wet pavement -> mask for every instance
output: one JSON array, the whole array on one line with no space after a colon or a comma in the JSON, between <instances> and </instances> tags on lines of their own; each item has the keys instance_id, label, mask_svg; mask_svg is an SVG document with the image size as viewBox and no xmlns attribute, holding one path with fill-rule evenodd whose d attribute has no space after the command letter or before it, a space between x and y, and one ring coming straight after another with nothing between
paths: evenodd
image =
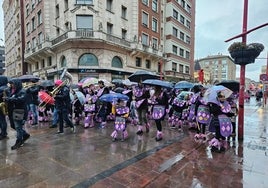
<instances>
[{"instance_id":1,"label":"wet pavement","mask_svg":"<svg viewBox=\"0 0 268 188\"><path fill-rule=\"evenodd\" d=\"M245 103L244 141L236 140L230 142L229 148L224 153L211 153L207 143L197 142L193 139L194 133L189 131L186 126L182 131L170 129L164 124L164 139L159 142L155 142L156 128L152 126L149 133L142 136L135 135L136 127L128 125L129 138L123 142L119 141L113 142L110 136L113 130L112 122L104 129L93 128L85 129L81 126L77 126L77 133L73 133L66 127L64 135L56 135L57 130L49 128L50 123L41 123L37 126L26 126L31 135L22 148L14 151L9 148L15 143L15 131L9 129L9 139L0 141L0 187L6 188L39 187L93 187L97 188L108 187L118 188L123 187L146 187L150 188L163 187L199 187L268 187L268 145L267 141L268 133L268 108L257 104L252 97L251 103Z\"/></svg>"}]
</instances>

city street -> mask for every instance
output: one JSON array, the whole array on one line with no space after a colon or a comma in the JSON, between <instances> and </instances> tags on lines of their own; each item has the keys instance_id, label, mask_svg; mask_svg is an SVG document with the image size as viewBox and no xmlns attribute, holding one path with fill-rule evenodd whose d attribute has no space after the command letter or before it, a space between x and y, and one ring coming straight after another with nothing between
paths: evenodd
<instances>
[{"instance_id":1,"label":"city street","mask_svg":"<svg viewBox=\"0 0 268 188\"><path fill-rule=\"evenodd\" d=\"M164 139L159 142L155 142L156 129L153 124L149 133L144 133L142 137L135 134L137 128L132 125L128 124L129 138L123 142L119 141L113 142L110 135L113 130L112 122L104 129L92 128L84 129L81 125L77 127L77 133L72 133L67 127L63 135L56 135L57 130L49 128L50 123L41 123L37 126L26 126L31 136L23 146L17 150L9 149L15 142L15 132L9 128L9 139L0 141L0 187L7 188L66 187L101 187L112 187L116 188L123 187L149 187L153 188L160 187L206 187L210 188L217 187L268 187L268 145L267 141L268 133L267 125L268 119L268 108L256 103L252 96L250 103L245 103L244 141L231 140L229 148L224 153L211 153L207 143L197 142L193 139L194 133L189 131L185 126L182 131L171 129L165 123L164 128Z\"/></svg>"}]
</instances>

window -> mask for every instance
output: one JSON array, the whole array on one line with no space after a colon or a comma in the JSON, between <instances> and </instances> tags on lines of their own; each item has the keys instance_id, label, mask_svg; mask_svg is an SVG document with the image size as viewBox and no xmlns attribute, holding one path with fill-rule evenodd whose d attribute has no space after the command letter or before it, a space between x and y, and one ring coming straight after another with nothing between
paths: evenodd
<instances>
[{"instance_id":1,"label":"window","mask_svg":"<svg viewBox=\"0 0 268 188\"><path fill-rule=\"evenodd\" d=\"M149 5L149 0L142 0L142 3L147 6Z\"/></svg>"},{"instance_id":2,"label":"window","mask_svg":"<svg viewBox=\"0 0 268 188\"><path fill-rule=\"evenodd\" d=\"M32 31L36 29L35 21L35 17L33 17L32 20Z\"/></svg>"},{"instance_id":3,"label":"window","mask_svg":"<svg viewBox=\"0 0 268 188\"><path fill-rule=\"evenodd\" d=\"M179 67L179 72L182 73L183 73L183 70L184 66L180 64Z\"/></svg>"},{"instance_id":4,"label":"window","mask_svg":"<svg viewBox=\"0 0 268 188\"><path fill-rule=\"evenodd\" d=\"M158 11L158 0L152 0L152 10L156 12Z\"/></svg>"},{"instance_id":5,"label":"window","mask_svg":"<svg viewBox=\"0 0 268 188\"><path fill-rule=\"evenodd\" d=\"M157 32L158 29L156 28L158 28L158 24L157 19L153 18L152 21L152 30L155 32Z\"/></svg>"},{"instance_id":6,"label":"window","mask_svg":"<svg viewBox=\"0 0 268 188\"><path fill-rule=\"evenodd\" d=\"M190 23L190 21L188 20L186 20L186 27L190 29L191 28Z\"/></svg>"},{"instance_id":7,"label":"window","mask_svg":"<svg viewBox=\"0 0 268 188\"><path fill-rule=\"evenodd\" d=\"M28 22L26 25L26 30L28 36L30 33L30 24Z\"/></svg>"},{"instance_id":8,"label":"window","mask_svg":"<svg viewBox=\"0 0 268 188\"><path fill-rule=\"evenodd\" d=\"M184 49L180 48L180 53L178 54L182 57L184 57Z\"/></svg>"},{"instance_id":9,"label":"window","mask_svg":"<svg viewBox=\"0 0 268 188\"><path fill-rule=\"evenodd\" d=\"M28 50L29 50L31 46L30 41L28 41L26 47Z\"/></svg>"},{"instance_id":10,"label":"window","mask_svg":"<svg viewBox=\"0 0 268 188\"><path fill-rule=\"evenodd\" d=\"M152 47L153 49L157 49L158 47L158 39L156 38L152 38Z\"/></svg>"},{"instance_id":11,"label":"window","mask_svg":"<svg viewBox=\"0 0 268 188\"><path fill-rule=\"evenodd\" d=\"M173 28L172 32L173 36L177 37L178 35L178 29L174 27Z\"/></svg>"},{"instance_id":12,"label":"window","mask_svg":"<svg viewBox=\"0 0 268 188\"><path fill-rule=\"evenodd\" d=\"M137 57L136 58L136 67L141 67L141 58Z\"/></svg>"},{"instance_id":13,"label":"window","mask_svg":"<svg viewBox=\"0 0 268 188\"><path fill-rule=\"evenodd\" d=\"M178 19L178 13L174 8L173 10L173 16L177 21Z\"/></svg>"},{"instance_id":14,"label":"window","mask_svg":"<svg viewBox=\"0 0 268 188\"><path fill-rule=\"evenodd\" d=\"M76 0L76 4L83 5L93 5L93 0Z\"/></svg>"},{"instance_id":15,"label":"window","mask_svg":"<svg viewBox=\"0 0 268 188\"><path fill-rule=\"evenodd\" d=\"M183 25L185 23L185 19L184 16L180 15L180 21Z\"/></svg>"},{"instance_id":16,"label":"window","mask_svg":"<svg viewBox=\"0 0 268 188\"><path fill-rule=\"evenodd\" d=\"M32 0L32 11L35 7L35 0Z\"/></svg>"},{"instance_id":17,"label":"window","mask_svg":"<svg viewBox=\"0 0 268 188\"><path fill-rule=\"evenodd\" d=\"M184 33L182 32L180 32L180 40L184 41Z\"/></svg>"},{"instance_id":18,"label":"window","mask_svg":"<svg viewBox=\"0 0 268 188\"><path fill-rule=\"evenodd\" d=\"M172 71L178 72L177 71L177 63L173 62L172 63Z\"/></svg>"},{"instance_id":19,"label":"window","mask_svg":"<svg viewBox=\"0 0 268 188\"><path fill-rule=\"evenodd\" d=\"M185 66L185 73L188 74L190 73L189 68L189 66Z\"/></svg>"},{"instance_id":20,"label":"window","mask_svg":"<svg viewBox=\"0 0 268 188\"><path fill-rule=\"evenodd\" d=\"M52 64L52 57L50 56L47 58L48 66L51 66Z\"/></svg>"},{"instance_id":21,"label":"window","mask_svg":"<svg viewBox=\"0 0 268 188\"><path fill-rule=\"evenodd\" d=\"M190 5L187 4L187 8L186 9L189 14L191 14L191 9Z\"/></svg>"},{"instance_id":22,"label":"window","mask_svg":"<svg viewBox=\"0 0 268 188\"><path fill-rule=\"evenodd\" d=\"M143 33L142 36L142 44L148 46L148 35Z\"/></svg>"},{"instance_id":23,"label":"window","mask_svg":"<svg viewBox=\"0 0 268 188\"><path fill-rule=\"evenodd\" d=\"M187 51L185 53L185 58L189 60L190 58L190 53L191 52Z\"/></svg>"},{"instance_id":24,"label":"window","mask_svg":"<svg viewBox=\"0 0 268 188\"><path fill-rule=\"evenodd\" d=\"M107 23L107 33L109 34L113 34L113 24L109 23Z\"/></svg>"},{"instance_id":25,"label":"window","mask_svg":"<svg viewBox=\"0 0 268 188\"><path fill-rule=\"evenodd\" d=\"M121 68L123 68L123 64L121 60L118 56L114 56L116 57L113 57L112 62L112 67Z\"/></svg>"},{"instance_id":26,"label":"window","mask_svg":"<svg viewBox=\"0 0 268 188\"><path fill-rule=\"evenodd\" d=\"M122 30L122 39L126 39L127 35L127 30L123 29Z\"/></svg>"},{"instance_id":27,"label":"window","mask_svg":"<svg viewBox=\"0 0 268 188\"><path fill-rule=\"evenodd\" d=\"M151 61L147 59L145 61L145 65L147 69L151 69Z\"/></svg>"},{"instance_id":28,"label":"window","mask_svg":"<svg viewBox=\"0 0 268 188\"><path fill-rule=\"evenodd\" d=\"M44 41L43 33L41 31L38 35L38 38L39 44L43 43Z\"/></svg>"},{"instance_id":29,"label":"window","mask_svg":"<svg viewBox=\"0 0 268 188\"><path fill-rule=\"evenodd\" d=\"M190 44L190 37L188 36L186 36L186 43L189 44Z\"/></svg>"},{"instance_id":30,"label":"window","mask_svg":"<svg viewBox=\"0 0 268 188\"><path fill-rule=\"evenodd\" d=\"M37 61L35 65L35 70L39 70L39 63Z\"/></svg>"},{"instance_id":31,"label":"window","mask_svg":"<svg viewBox=\"0 0 268 188\"><path fill-rule=\"evenodd\" d=\"M37 42L35 37L33 38L32 39L32 48L34 49L36 46Z\"/></svg>"},{"instance_id":32,"label":"window","mask_svg":"<svg viewBox=\"0 0 268 188\"><path fill-rule=\"evenodd\" d=\"M67 61L65 57L66 56L62 56L61 61L61 65L60 63L61 67L67 67Z\"/></svg>"},{"instance_id":33,"label":"window","mask_svg":"<svg viewBox=\"0 0 268 188\"><path fill-rule=\"evenodd\" d=\"M68 10L69 6L68 8L68 0L64 0L64 4L65 10Z\"/></svg>"},{"instance_id":34,"label":"window","mask_svg":"<svg viewBox=\"0 0 268 188\"><path fill-rule=\"evenodd\" d=\"M125 19L127 18L127 8L123 6L122 5L121 12L121 17Z\"/></svg>"},{"instance_id":35,"label":"window","mask_svg":"<svg viewBox=\"0 0 268 188\"><path fill-rule=\"evenodd\" d=\"M27 4L26 7L26 16L29 16L30 12L29 8L29 4Z\"/></svg>"},{"instance_id":36,"label":"window","mask_svg":"<svg viewBox=\"0 0 268 188\"><path fill-rule=\"evenodd\" d=\"M84 54L79 58L78 63L78 65L81 66L99 66L98 60L96 56L93 54Z\"/></svg>"},{"instance_id":37,"label":"window","mask_svg":"<svg viewBox=\"0 0 268 188\"><path fill-rule=\"evenodd\" d=\"M93 30L93 16L91 15L77 15L76 18L77 31L78 30L84 29L89 30Z\"/></svg>"},{"instance_id":38,"label":"window","mask_svg":"<svg viewBox=\"0 0 268 188\"><path fill-rule=\"evenodd\" d=\"M45 61L46 60L42 59L41 64L42 67L40 68L44 68L45 66Z\"/></svg>"},{"instance_id":39,"label":"window","mask_svg":"<svg viewBox=\"0 0 268 188\"><path fill-rule=\"evenodd\" d=\"M56 9L56 13L55 11L56 15L55 15L57 19L59 16L59 5L57 4L55 8Z\"/></svg>"},{"instance_id":40,"label":"window","mask_svg":"<svg viewBox=\"0 0 268 188\"><path fill-rule=\"evenodd\" d=\"M185 0L181 0L181 5L184 9L185 7Z\"/></svg>"},{"instance_id":41,"label":"window","mask_svg":"<svg viewBox=\"0 0 268 188\"><path fill-rule=\"evenodd\" d=\"M142 25L146 27L148 27L148 14L144 12L142 12Z\"/></svg>"},{"instance_id":42,"label":"window","mask_svg":"<svg viewBox=\"0 0 268 188\"><path fill-rule=\"evenodd\" d=\"M175 54L177 54L177 46L173 45L172 48L172 52Z\"/></svg>"},{"instance_id":43,"label":"window","mask_svg":"<svg viewBox=\"0 0 268 188\"><path fill-rule=\"evenodd\" d=\"M38 25L42 24L42 14L41 9L37 14L38 19L37 22L38 20Z\"/></svg>"},{"instance_id":44,"label":"window","mask_svg":"<svg viewBox=\"0 0 268 188\"><path fill-rule=\"evenodd\" d=\"M106 0L106 10L110 11L111 13L112 11L112 6L113 0Z\"/></svg>"}]
</instances>

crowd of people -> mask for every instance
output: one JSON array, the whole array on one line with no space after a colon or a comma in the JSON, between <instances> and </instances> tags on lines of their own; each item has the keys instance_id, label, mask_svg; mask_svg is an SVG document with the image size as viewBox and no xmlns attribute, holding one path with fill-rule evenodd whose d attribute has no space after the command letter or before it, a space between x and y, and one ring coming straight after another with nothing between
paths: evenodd
<instances>
[{"instance_id":1,"label":"crowd of people","mask_svg":"<svg viewBox=\"0 0 268 188\"><path fill-rule=\"evenodd\" d=\"M63 80L55 80L53 88L45 88L30 80L27 87L23 87L22 81L16 78L8 80L5 76L0 76L0 105L3 104L0 109L0 119L1 131L0 140L8 138L6 117L7 115L11 128L16 129L17 136L16 143L11 147L12 151L22 146L26 140L30 138L30 134L24 129L25 124L37 125L41 121L48 121L49 111L52 115L50 128L58 128L57 134L61 135L64 134L64 126L69 128L74 134L76 131L76 126L81 126L86 129L97 126L102 129L107 127L107 121L113 120L114 130L111 135L113 141L120 140L125 141L128 136L127 125L132 125L137 127L136 135L141 136L144 134L148 134L152 126L156 126L155 140L158 142L164 139L162 128L166 125L173 129L180 130L187 125L189 130L196 131L195 140L209 143L211 151L220 152L224 151L227 146L226 142L231 138L235 136L237 108L235 94L227 97L220 91L218 91L214 102L206 100L205 95L207 88L199 84L195 85L186 95L179 95L182 90L162 87L158 85L145 85L141 82L133 85L115 85L114 87L106 86L102 80L98 80L98 84L93 84L83 87L82 84L75 89L70 88ZM112 101L100 100L106 94L118 92L122 94L128 96L128 100L117 98ZM40 91L45 91L53 98L53 103L43 99L38 95ZM82 102L76 94L76 90L80 92L85 96ZM213 133L214 137L210 141L206 133Z\"/></svg>"}]
</instances>

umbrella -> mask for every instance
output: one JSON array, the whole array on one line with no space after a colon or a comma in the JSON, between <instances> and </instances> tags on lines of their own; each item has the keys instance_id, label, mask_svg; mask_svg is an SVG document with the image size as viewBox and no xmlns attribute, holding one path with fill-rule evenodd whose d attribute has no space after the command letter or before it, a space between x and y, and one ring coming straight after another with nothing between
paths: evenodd
<instances>
[{"instance_id":1,"label":"umbrella","mask_svg":"<svg viewBox=\"0 0 268 188\"><path fill-rule=\"evenodd\" d=\"M173 84L167 81L160 80L154 79L148 79L144 81L141 83L148 85L154 86L158 86L171 89L172 87L173 89Z\"/></svg>"},{"instance_id":2,"label":"umbrella","mask_svg":"<svg viewBox=\"0 0 268 188\"><path fill-rule=\"evenodd\" d=\"M189 89L193 87L195 85L193 83L186 81L179 81L181 82L177 82L174 87L176 89Z\"/></svg>"},{"instance_id":3,"label":"umbrella","mask_svg":"<svg viewBox=\"0 0 268 188\"><path fill-rule=\"evenodd\" d=\"M128 79L122 81L123 85L130 86L136 85L139 83L135 82L132 82Z\"/></svg>"},{"instance_id":4,"label":"umbrella","mask_svg":"<svg viewBox=\"0 0 268 188\"><path fill-rule=\"evenodd\" d=\"M139 70L129 76L128 78L130 81L140 83L138 82L143 81L149 79L159 79L160 77L160 76L155 74L152 72L147 71L143 70Z\"/></svg>"},{"instance_id":5,"label":"umbrella","mask_svg":"<svg viewBox=\"0 0 268 188\"><path fill-rule=\"evenodd\" d=\"M121 87L118 87L114 89L114 92L117 93L123 93L124 90L125 92L125 89Z\"/></svg>"},{"instance_id":6,"label":"umbrella","mask_svg":"<svg viewBox=\"0 0 268 188\"><path fill-rule=\"evenodd\" d=\"M72 102L75 98L75 96L76 96L82 105L86 102L86 100L85 96L82 92L78 91L73 91L75 92L70 95Z\"/></svg>"},{"instance_id":7,"label":"umbrella","mask_svg":"<svg viewBox=\"0 0 268 188\"><path fill-rule=\"evenodd\" d=\"M121 85L119 84L123 84L123 80L121 79L113 79L111 83L116 84L114 85L118 84Z\"/></svg>"},{"instance_id":8,"label":"umbrella","mask_svg":"<svg viewBox=\"0 0 268 188\"><path fill-rule=\"evenodd\" d=\"M38 94L39 97L42 102L46 104L54 104L55 101L53 97L52 97L47 93L44 91L39 91Z\"/></svg>"},{"instance_id":9,"label":"umbrella","mask_svg":"<svg viewBox=\"0 0 268 188\"><path fill-rule=\"evenodd\" d=\"M125 101L129 100L129 97L127 95L119 93L108 93L110 94L105 94L100 97L99 100L106 102L113 102L119 100L117 99L125 100L127 100Z\"/></svg>"},{"instance_id":10,"label":"umbrella","mask_svg":"<svg viewBox=\"0 0 268 188\"><path fill-rule=\"evenodd\" d=\"M240 83L238 81L232 80L226 80L222 81L216 85L220 85L224 86L229 89L233 91L234 92L238 92L240 88Z\"/></svg>"},{"instance_id":11,"label":"umbrella","mask_svg":"<svg viewBox=\"0 0 268 188\"><path fill-rule=\"evenodd\" d=\"M192 92L196 93L200 92L202 88L203 88L205 87L201 84L194 84L192 88L191 89Z\"/></svg>"},{"instance_id":12,"label":"umbrella","mask_svg":"<svg viewBox=\"0 0 268 188\"><path fill-rule=\"evenodd\" d=\"M90 77L86 79L82 82L82 87L90 87L88 86L92 85L98 84L98 79L93 77Z\"/></svg>"},{"instance_id":13,"label":"umbrella","mask_svg":"<svg viewBox=\"0 0 268 188\"><path fill-rule=\"evenodd\" d=\"M107 80L105 79L99 79L99 81L103 81L105 86L109 87L115 85L113 84Z\"/></svg>"},{"instance_id":14,"label":"umbrella","mask_svg":"<svg viewBox=\"0 0 268 188\"><path fill-rule=\"evenodd\" d=\"M23 75L17 78L19 79L23 82L36 81L36 83L39 79L40 81L40 78L36 76L32 75Z\"/></svg>"},{"instance_id":15,"label":"umbrella","mask_svg":"<svg viewBox=\"0 0 268 188\"><path fill-rule=\"evenodd\" d=\"M229 89L221 85L215 85L207 89L205 93L204 94L204 101L214 103L218 104L216 103L218 103L217 96L218 92L221 92L225 97L226 98L230 97L233 92Z\"/></svg>"},{"instance_id":16,"label":"umbrella","mask_svg":"<svg viewBox=\"0 0 268 188\"><path fill-rule=\"evenodd\" d=\"M49 87L54 86L54 82L51 80L41 80L40 82L40 86L45 87Z\"/></svg>"}]
</instances>

